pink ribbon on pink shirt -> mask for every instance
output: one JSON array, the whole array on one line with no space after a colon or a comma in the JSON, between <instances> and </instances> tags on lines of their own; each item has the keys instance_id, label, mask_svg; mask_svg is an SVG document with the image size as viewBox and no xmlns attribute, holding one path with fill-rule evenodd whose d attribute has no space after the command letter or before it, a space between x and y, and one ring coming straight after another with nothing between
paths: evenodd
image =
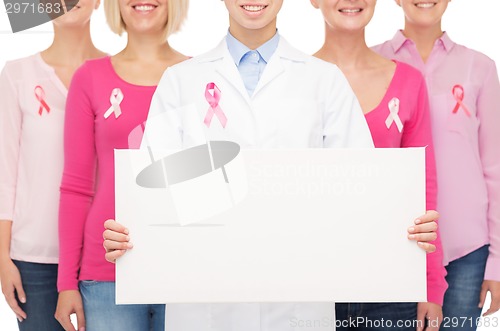
<instances>
[{"instance_id":1,"label":"pink ribbon on pink shirt","mask_svg":"<svg viewBox=\"0 0 500 331\"><path fill-rule=\"evenodd\" d=\"M386 126L388 129L391 127L392 123L395 123L399 132L401 133L403 129L403 124L398 114L400 109L400 100L395 97L389 101L388 106L389 110L389 114L385 122Z\"/></svg>"},{"instance_id":2,"label":"pink ribbon on pink shirt","mask_svg":"<svg viewBox=\"0 0 500 331\"><path fill-rule=\"evenodd\" d=\"M219 103L221 97L221 93L220 89L216 85L216 84L212 82L207 84L205 93L205 97L210 106L208 110L204 120L204 124L208 127L210 127L213 116L216 115L224 129L227 123L227 118L222 109L220 108ZM210 92L213 91L213 94Z\"/></svg>"},{"instance_id":3,"label":"pink ribbon on pink shirt","mask_svg":"<svg viewBox=\"0 0 500 331\"><path fill-rule=\"evenodd\" d=\"M122 113L120 106L120 105L124 98L124 96L120 88L114 88L110 96L110 101L111 105L109 109L105 112L104 117L106 120L113 112L115 116L115 118L118 118Z\"/></svg>"},{"instance_id":4,"label":"pink ribbon on pink shirt","mask_svg":"<svg viewBox=\"0 0 500 331\"><path fill-rule=\"evenodd\" d=\"M458 111L461 106L464 110L467 116L470 117L471 115L465 104L463 103L464 95L464 90L462 86L460 85L455 85L452 90L453 95L457 103L454 109L453 108L453 112L455 115Z\"/></svg>"},{"instance_id":5,"label":"pink ribbon on pink shirt","mask_svg":"<svg viewBox=\"0 0 500 331\"><path fill-rule=\"evenodd\" d=\"M40 85L36 86L34 90L35 96L40 103L40 104L38 112L41 117L44 109L46 109L47 113L50 113L50 108L46 102L45 99L45 92L44 90Z\"/></svg>"}]
</instances>

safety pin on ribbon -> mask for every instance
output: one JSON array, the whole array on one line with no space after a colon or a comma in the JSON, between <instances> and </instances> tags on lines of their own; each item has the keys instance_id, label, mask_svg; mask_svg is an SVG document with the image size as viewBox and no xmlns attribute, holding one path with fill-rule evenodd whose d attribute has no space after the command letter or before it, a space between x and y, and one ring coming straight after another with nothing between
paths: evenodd
<instances>
[{"instance_id":1,"label":"safety pin on ribbon","mask_svg":"<svg viewBox=\"0 0 500 331\"><path fill-rule=\"evenodd\" d=\"M120 105L123 100L124 96L122 92L119 88L114 88L111 93L110 98L111 107L105 112L104 117L106 119L113 113L115 114L115 118L117 118L122 114L121 110Z\"/></svg>"},{"instance_id":2,"label":"safety pin on ribbon","mask_svg":"<svg viewBox=\"0 0 500 331\"><path fill-rule=\"evenodd\" d=\"M208 127L210 127L213 116L216 115L224 129L227 123L227 118L222 109L220 108L219 103L221 97L221 93L220 89L216 85L216 84L212 82L207 84L205 92L205 97L210 106L207 112L204 120L204 124ZM213 94L210 92L213 91Z\"/></svg>"},{"instance_id":3,"label":"safety pin on ribbon","mask_svg":"<svg viewBox=\"0 0 500 331\"><path fill-rule=\"evenodd\" d=\"M389 129L394 121L397 127L399 132L401 133L403 129L403 124L398 114L399 112L400 100L397 98L392 98L388 104L388 107L390 112L385 122L387 128Z\"/></svg>"},{"instance_id":4,"label":"safety pin on ribbon","mask_svg":"<svg viewBox=\"0 0 500 331\"><path fill-rule=\"evenodd\" d=\"M50 108L48 105L45 100L45 92L43 88L41 86L37 85L34 90L35 96L39 102L40 104L38 112L41 117L44 109L46 109L47 113L50 113Z\"/></svg>"},{"instance_id":5,"label":"safety pin on ribbon","mask_svg":"<svg viewBox=\"0 0 500 331\"><path fill-rule=\"evenodd\" d=\"M457 102L457 103L454 108L452 113L455 114L457 113L460 107L461 107L469 118L471 115L470 111L468 110L466 106L463 102L465 94L464 95L464 90L462 86L458 84L453 87L452 92L454 97Z\"/></svg>"}]
</instances>

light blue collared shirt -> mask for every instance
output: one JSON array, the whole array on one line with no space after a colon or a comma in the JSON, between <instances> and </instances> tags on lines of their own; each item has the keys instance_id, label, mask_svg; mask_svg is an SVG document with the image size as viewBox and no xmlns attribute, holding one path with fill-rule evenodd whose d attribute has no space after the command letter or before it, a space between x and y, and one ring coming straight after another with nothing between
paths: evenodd
<instances>
[{"instance_id":1,"label":"light blue collared shirt","mask_svg":"<svg viewBox=\"0 0 500 331\"><path fill-rule=\"evenodd\" d=\"M237 67L249 95L252 96L255 89L267 63L276 50L279 42L279 34L277 33L268 41L255 50L250 49L239 41L228 31L226 39L229 51Z\"/></svg>"}]
</instances>

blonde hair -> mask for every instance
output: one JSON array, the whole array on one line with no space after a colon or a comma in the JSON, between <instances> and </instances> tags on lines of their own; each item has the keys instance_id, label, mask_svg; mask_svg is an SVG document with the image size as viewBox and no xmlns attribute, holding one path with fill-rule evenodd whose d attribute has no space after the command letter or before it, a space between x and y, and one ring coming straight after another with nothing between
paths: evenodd
<instances>
[{"instance_id":1,"label":"blonde hair","mask_svg":"<svg viewBox=\"0 0 500 331\"><path fill-rule=\"evenodd\" d=\"M165 38L178 31L179 31L187 15L189 4L189 0L167 0L167 8L168 12L167 17L167 23L164 30ZM126 30L126 25L122 18L118 2L118 0L104 0L104 6L105 14L108 25L113 32L120 35Z\"/></svg>"}]
</instances>

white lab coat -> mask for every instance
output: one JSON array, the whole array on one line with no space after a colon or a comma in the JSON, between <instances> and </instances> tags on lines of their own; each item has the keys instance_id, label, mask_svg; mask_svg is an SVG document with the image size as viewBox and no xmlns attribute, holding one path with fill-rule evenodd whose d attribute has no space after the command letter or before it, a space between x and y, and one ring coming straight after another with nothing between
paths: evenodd
<instances>
[{"instance_id":1,"label":"white lab coat","mask_svg":"<svg viewBox=\"0 0 500 331\"><path fill-rule=\"evenodd\" d=\"M204 143L208 140L228 140L236 142L243 148L338 148L350 147L369 148L373 147L371 135L357 100L350 86L338 67L305 54L293 48L281 37L278 47L266 66L253 95L249 96L224 40L214 50L169 68L162 78L153 97L142 147L149 146L154 150L184 148ZM286 331L309 330L313 324L315 330L334 330L334 307L333 303L263 303L209 304L167 304L166 319L166 331ZM227 124L224 129L215 115L209 129L202 123L210 106L205 98L206 84L214 82L221 91L220 107L227 117Z\"/></svg>"}]
</instances>

